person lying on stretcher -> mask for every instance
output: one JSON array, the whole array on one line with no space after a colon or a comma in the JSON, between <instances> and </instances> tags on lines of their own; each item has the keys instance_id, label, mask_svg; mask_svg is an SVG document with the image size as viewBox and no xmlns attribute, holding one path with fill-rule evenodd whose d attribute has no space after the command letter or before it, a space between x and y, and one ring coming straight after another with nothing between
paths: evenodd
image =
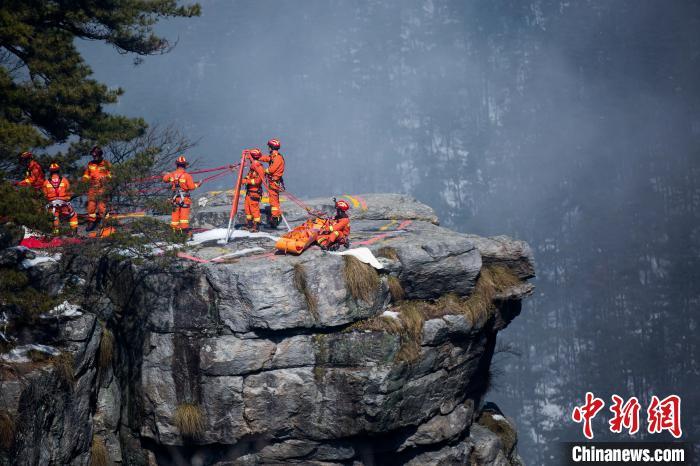
<instances>
[{"instance_id":1,"label":"person lying on stretcher","mask_svg":"<svg viewBox=\"0 0 700 466\"><path fill-rule=\"evenodd\" d=\"M335 218L329 220L321 231L316 241L319 246L325 250L336 250L342 245L349 249L350 244L349 240L350 230L350 220L347 213L350 207L348 203L344 200L336 200L334 197L336 212Z\"/></svg>"}]
</instances>

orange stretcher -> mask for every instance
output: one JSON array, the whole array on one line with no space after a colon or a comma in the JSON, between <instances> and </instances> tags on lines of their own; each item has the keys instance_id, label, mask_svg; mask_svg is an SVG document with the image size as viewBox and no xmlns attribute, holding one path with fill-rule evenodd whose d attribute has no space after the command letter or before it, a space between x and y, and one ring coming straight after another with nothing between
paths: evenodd
<instances>
[{"instance_id":1,"label":"orange stretcher","mask_svg":"<svg viewBox=\"0 0 700 466\"><path fill-rule=\"evenodd\" d=\"M328 229L329 220L322 218L312 218L292 230L281 237L275 245L278 250L288 253L299 255L314 243L321 232Z\"/></svg>"}]
</instances>

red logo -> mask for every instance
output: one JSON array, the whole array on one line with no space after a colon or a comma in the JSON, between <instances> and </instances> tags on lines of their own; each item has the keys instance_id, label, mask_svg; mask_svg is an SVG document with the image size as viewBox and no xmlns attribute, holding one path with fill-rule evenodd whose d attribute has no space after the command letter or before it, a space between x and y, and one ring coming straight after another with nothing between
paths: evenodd
<instances>
[{"instance_id":1,"label":"red logo","mask_svg":"<svg viewBox=\"0 0 700 466\"><path fill-rule=\"evenodd\" d=\"M661 400L656 396L652 397L651 402L647 410L648 424L648 433L659 433L665 430L669 431L675 438L680 438L682 434L680 419L680 410L681 400L679 396L675 395L671 395Z\"/></svg>"},{"instance_id":2,"label":"red logo","mask_svg":"<svg viewBox=\"0 0 700 466\"><path fill-rule=\"evenodd\" d=\"M586 403L580 407L575 407L572 413L572 418L575 422L579 423L583 422L583 432L587 439L594 439L591 422L598 412L603 408L605 404L603 400L594 396L592 392L586 392Z\"/></svg>"},{"instance_id":3,"label":"red logo","mask_svg":"<svg viewBox=\"0 0 700 466\"><path fill-rule=\"evenodd\" d=\"M657 396L653 396L647 409L647 433L652 434L661 433L666 430L676 438L682 437L681 416L680 412L681 398L676 395L670 395L660 400ZM635 397L631 397L626 401L618 395L611 395L612 403L610 410L614 416L608 421L610 431L614 433L621 433L625 428L630 435L636 434L640 429L640 416L641 406L639 400ZM585 403L581 406L575 406L571 416L573 421L577 423L583 423L583 434L588 439L594 439L592 421L605 405L604 401L588 391L585 397Z\"/></svg>"},{"instance_id":4,"label":"red logo","mask_svg":"<svg viewBox=\"0 0 700 466\"><path fill-rule=\"evenodd\" d=\"M613 418L609 421L610 431L616 433L621 433L623 427L628 430L628 434L632 435L638 432L639 428L639 414L641 407L637 398L633 397L623 404L623 399L617 395L612 395L613 404L610 408L610 411L614 414Z\"/></svg>"}]
</instances>

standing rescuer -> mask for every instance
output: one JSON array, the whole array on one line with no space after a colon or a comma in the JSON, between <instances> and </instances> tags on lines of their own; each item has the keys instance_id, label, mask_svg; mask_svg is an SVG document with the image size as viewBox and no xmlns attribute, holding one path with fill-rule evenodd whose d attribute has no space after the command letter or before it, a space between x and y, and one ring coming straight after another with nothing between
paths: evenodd
<instances>
[{"instance_id":1,"label":"standing rescuer","mask_svg":"<svg viewBox=\"0 0 700 466\"><path fill-rule=\"evenodd\" d=\"M284 182L283 178L285 167L285 161L281 153L278 152L281 146L280 140L275 139L270 139L267 144L269 148L269 156L261 156L260 160L268 164L268 166L265 171L267 181L269 201L271 208L271 212L270 227L275 228L279 225L282 215L282 211L280 206L279 195L280 191L284 190Z\"/></svg>"},{"instance_id":2,"label":"standing rescuer","mask_svg":"<svg viewBox=\"0 0 700 466\"><path fill-rule=\"evenodd\" d=\"M244 206L247 224L247 229L252 232L257 232L261 221L260 202L262 195L262 178L261 173L264 173L261 165L257 161L261 159L263 152L256 148L249 151L250 156L254 161L246 176L242 179L241 183L246 186L246 194Z\"/></svg>"},{"instance_id":3,"label":"standing rescuer","mask_svg":"<svg viewBox=\"0 0 700 466\"><path fill-rule=\"evenodd\" d=\"M88 224L87 231L91 231L95 229L98 220L104 219L106 212L105 191L107 181L111 179L111 164L103 158L103 150L98 146L94 146L90 153L94 159L88 163L83 175L82 180L88 183L87 206L87 216Z\"/></svg>"},{"instance_id":4,"label":"standing rescuer","mask_svg":"<svg viewBox=\"0 0 700 466\"><path fill-rule=\"evenodd\" d=\"M78 224L78 217L70 202L71 195L69 181L60 175L60 166L55 162L50 164L49 169L49 177L43 182L43 191L48 203L48 208L54 217L53 224L53 234L58 236L60 227L60 219L68 219L72 234L76 235Z\"/></svg>"},{"instance_id":5,"label":"standing rescuer","mask_svg":"<svg viewBox=\"0 0 700 466\"><path fill-rule=\"evenodd\" d=\"M37 161L33 159L33 154L27 150L19 155L20 162L25 168L25 178L16 184L20 186L30 186L39 191L43 190L45 179L43 169Z\"/></svg>"},{"instance_id":6,"label":"standing rescuer","mask_svg":"<svg viewBox=\"0 0 700 466\"><path fill-rule=\"evenodd\" d=\"M328 226L316 240L321 248L326 249L337 249L341 244L349 248L350 220L347 213L351 206L344 200L335 200L336 216L330 220Z\"/></svg>"},{"instance_id":7,"label":"standing rescuer","mask_svg":"<svg viewBox=\"0 0 700 466\"><path fill-rule=\"evenodd\" d=\"M184 155L176 158L176 170L163 176L163 182L170 183L173 193L172 201L173 209L171 219L171 226L173 230L188 234L190 233L189 218L192 201L190 192L199 187L200 183L195 183L192 177L186 170L188 163Z\"/></svg>"}]
</instances>

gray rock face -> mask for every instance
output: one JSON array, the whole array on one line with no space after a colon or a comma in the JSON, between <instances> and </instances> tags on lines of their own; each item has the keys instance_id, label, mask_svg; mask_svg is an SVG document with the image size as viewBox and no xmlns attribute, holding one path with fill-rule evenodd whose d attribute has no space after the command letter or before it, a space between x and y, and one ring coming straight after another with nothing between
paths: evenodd
<instances>
[{"instance_id":1,"label":"gray rock face","mask_svg":"<svg viewBox=\"0 0 700 466\"><path fill-rule=\"evenodd\" d=\"M191 246L187 254L201 258L199 262L176 260L163 269L129 260L99 264L105 282L85 293L96 295L80 316L59 322L53 343L74 356L75 385L64 385L50 368L26 366L27 385L0 374L1 389L0 407L28 420L20 425L13 450L2 454L31 458L22 464L48 463L88 464L93 436L104 443L111 460L124 464L198 464L209 465L294 464L518 464L517 452L485 427L474 423L486 389L486 380L498 332L520 311L520 300L533 290L525 281L493 296L496 309L474 323L466 313L421 317L418 331L410 330L404 304L394 302L387 283L397 278L409 303L431 302L447 294L470 297L483 267L501 265L523 280L533 275L531 252L525 243L502 237L490 239L464 235L439 227L432 209L402 195L353 195L358 205L352 212L352 244L370 248L386 266L376 274L368 269L371 299L354 298L345 273L346 258L312 248L299 257L270 254L272 243L264 238L241 239L224 246L207 244ZM74 260L46 271L53 284L59 272L75 281L89 283L90 264ZM219 227L224 223L216 212L225 210L225 194L211 197L197 215L198 222ZM115 336L113 356L107 367L97 365L104 321ZM303 211L289 206L286 217L293 222L303 220ZM33 420L34 406L42 406L48 415ZM209 260L239 251L244 253L230 260ZM330 204L326 199L309 202L320 210ZM298 288L297 274L305 276L306 290ZM66 392L62 403L51 403L54 395ZM37 269L35 281L50 280ZM252 245L266 249L250 254Z\"/></svg>"}]
</instances>

